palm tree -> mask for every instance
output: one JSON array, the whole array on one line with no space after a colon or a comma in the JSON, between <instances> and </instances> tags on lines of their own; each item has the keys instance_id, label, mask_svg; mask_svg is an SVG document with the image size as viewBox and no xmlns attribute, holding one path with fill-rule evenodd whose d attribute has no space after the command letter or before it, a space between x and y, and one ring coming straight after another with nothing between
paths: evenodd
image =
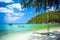
<instances>
[{"instance_id":1,"label":"palm tree","mask_svg":"<svg viewBox=\"0 0 60 40\"><path fill-rule=\"evenodd\" d=\"M36 12L37 11L41 9L41 7L45 9L46 11L47 7L51 8L53 6L55 9L56 7L56 11L59 7L59 3L60 5L59 0L22 0L22 4L21 2L22 6L22 8L28 8L29 7L36 8Z\"/></svg>"},{"instance_id":2,"label":"palm tree","mask_svg":"<svg viewBox=\"0 0 60 40\"><path fill-rule=\"evenodd\" d=\"M41 10L42 7L45 11L46 13L46 9L47 10L53 7L56 9L54 10L58 10L60 2L59 4L59 0L22 0L22 4L21 2L22 6L22 8L26 8L30 7L35 8L35 9L37 13L40 9ZM49 23L49 14L47 12L47 23ZM48 30L49 33L49 26L47 30Z\"/></svg>"}]
</instances>

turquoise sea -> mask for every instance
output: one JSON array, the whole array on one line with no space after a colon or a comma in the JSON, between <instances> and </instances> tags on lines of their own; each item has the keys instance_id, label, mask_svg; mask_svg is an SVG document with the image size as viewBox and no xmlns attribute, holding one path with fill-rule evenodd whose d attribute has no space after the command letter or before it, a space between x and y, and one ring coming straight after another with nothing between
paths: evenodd
<instances>
[{"instance_id":1,"label":"turquoise sea","mask_svg":"<svg viewBox=\"0 0 60 40\"><path fill-rule=\"evenodd\" d=\"M47 28L50 28L50 30L54 29L57 30L55 29L60 29L60 24L0 24L0 40L23 40L27 39L27 36L30 36L33 31L35 31L35 32L40 30L41 32L43 30L44 33L46 29L47 32ZM30 32L29 33L29 31L30 31Z\"/></svg>"},{"instance_id":2,"label":"turquoise sea","mask_svg":"<svg viewBox=\"0 0 60 40\"><path fill-rule=\"evenodd\" d=\"M7 24L0 24L0 32L20 32L29 31L41 29L41 28L44 29L48 27L53 27L51 28L55 27L59 27L60 25L58 24L11 24L13 25Z\"/></svg>"}]
</instances>

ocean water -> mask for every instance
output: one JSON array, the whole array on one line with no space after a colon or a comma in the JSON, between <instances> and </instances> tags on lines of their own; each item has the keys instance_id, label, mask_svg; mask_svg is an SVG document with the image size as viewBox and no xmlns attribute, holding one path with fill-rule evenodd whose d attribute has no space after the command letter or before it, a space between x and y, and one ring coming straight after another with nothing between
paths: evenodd
<instances>
[{"instance_id":1,"label":"ocean water","mask_svg":"<svg viewBox=\"0 0 60 40\"><path fill-rule=\"evenodd\" d=\"M53 28L56 32L57 29L60 29L60 25L58 24L11 24L13 25L9 24L0 24L0 40L15 40L14 36L15 37L16 37L16 40L17 40L17 38L19 40L21 40L21 38L19 39L18 38L20 37L23 36L22 40L23 40L25 39L23 38L26 38L27 35L31 35L31 33L38 31L42 32L41 31L43 30L43 32L47 31L48 26L49 27L51 31ZM24 36L24 35L25 35L26 36ZM11 37L12 37L12 38L11 39ZM18 36L19 36L19 37L18 37Z\"/></svg>"},{"instance_id":2,"label":"ocean water","mask_svg":"<svg viewBox=\"0 0 60 40\"><path fill-rule=\"evenodd\" d=\"M50 27L50 28L53 27L51 28L55 27L59 27L60 25L58 24L10 24L12 25L8 24L0 24L0 32L18 32L16 31L20 32L29 31L36 30L40 29L38 30L43 29Z\"/></svg>"}]
</instances>

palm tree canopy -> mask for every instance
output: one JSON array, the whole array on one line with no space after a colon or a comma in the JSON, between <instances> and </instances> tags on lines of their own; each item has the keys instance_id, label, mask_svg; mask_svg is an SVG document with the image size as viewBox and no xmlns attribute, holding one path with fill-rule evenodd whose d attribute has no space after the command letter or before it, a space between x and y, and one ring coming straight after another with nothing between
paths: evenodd
<instances>
[{"instance_id":1,"label":"palm tree canopy","mask_svg":"<svg viewBox=\"0 0 60 40\"><path fill-rule=\"evenodd\" d=\"M46 9L45 10L52 7L52 6L57 9L55 9L56 11L59 7L59 3L60 5L59 0L22 0L22 4L21 2L22 6L22 8L28 8L29 7L36 8L36 11L40 10L42 8Z\"/></svg>"}]
</instances>

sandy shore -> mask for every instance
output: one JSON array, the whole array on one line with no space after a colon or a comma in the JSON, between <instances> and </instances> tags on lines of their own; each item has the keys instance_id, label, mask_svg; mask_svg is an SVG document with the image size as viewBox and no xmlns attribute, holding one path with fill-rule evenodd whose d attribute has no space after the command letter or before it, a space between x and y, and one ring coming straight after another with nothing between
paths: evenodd
<instances>
[{"instance_id":1,"label":"sandy shore","mask_svg":"<svg viewBox=\"0 0 60 40\"><path fill-rule=\"evenodd\" d=\"M47 29L43 30L32 31L20 33L21 32L12 33L8 33L8 34L1 37L0 40L26 40L30 39L31 36L42 36L39 34L33 34L37 32L43 33L48 31L47 30ZM51 31L50 32L56 31L60 31L60 28L53 28L49 30Z\"/></svg>"}]
</instances>

